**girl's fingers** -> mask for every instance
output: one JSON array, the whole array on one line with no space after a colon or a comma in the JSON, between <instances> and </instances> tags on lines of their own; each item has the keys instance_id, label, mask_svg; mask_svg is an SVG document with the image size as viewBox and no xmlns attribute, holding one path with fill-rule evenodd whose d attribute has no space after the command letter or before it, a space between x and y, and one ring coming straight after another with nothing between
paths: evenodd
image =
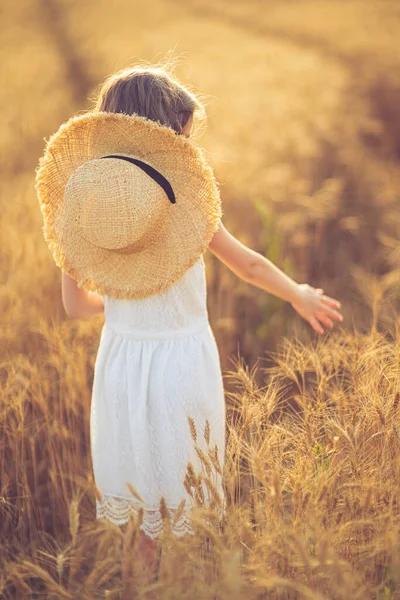
<instances>
[{"instance_id":1,"label":"girl's fingers","mask_svg":"<svg viewBox=\"0 0 400 600\"><path fill-rule=\"evenodd\" d=\"M322 298L321 299L326 305L338 308L341 308L341 303L337 300L328 296L324 295L320 297Z\"/></svg>"},{"instance_id":2,"label":"girl's fingers","mask_svg":"<svg viewBox=\"0 0 400 600\"><path fill-rule=\"evenodd\" d=\"M315 331L320 334L324 333L324 331L323 329L315 317L310 317L309 320L309 322Z\"/></svg>"},{"instance_id":3,"label":"girl's fingers","mask_svg":"<svg viewBox=\"0 0 400 600\"><path fill-rule=\"evenodd\" d=\"M319 311L322 314L328 315L336 320L340 322L343 321L343 317L339 312L324 305L322 305Z\"/></svg>"},{"instance_id":4,"label":"girl's fingers","mask_svg":"<svg viewBox=\"0 0 400 600\"><path fill-rule=\"evenodd\" d=\"M322 313L319 312L315 314L321 322L330 328L334 327L333 326L333 322L327 316Z\"/></svg>"}]
</instances>

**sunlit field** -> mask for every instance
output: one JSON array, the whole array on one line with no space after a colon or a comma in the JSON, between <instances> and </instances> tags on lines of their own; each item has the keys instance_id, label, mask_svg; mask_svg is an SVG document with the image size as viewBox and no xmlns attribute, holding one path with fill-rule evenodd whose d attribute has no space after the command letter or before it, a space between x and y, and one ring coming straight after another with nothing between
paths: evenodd
<instances>
[{"instance_id":1,"label":"sunlit field","mask_svg":"<svg viewBox=\"0 0 400 600\"><path fill-rule=\"evenodd\" d=\"M1 7L1 160L0 197L1 248L0 439L0 597L6 599L59 599L129 598L248 600L395 600L400 597L400 248L400 4L393 1L276 0L132 1L17 0ZM219 348L226 391L227 441L225 466L214 452L201 454L202 474L188 471L187 484L193 494L195 536L185 541L170 535L165 513L164 552L158 581L150 585L132 574L130 585L122 589L120 564L122 535L118 527L97 521L88 430L93 371L103 318L69 320L61 302L61 276L42 237L42 218L34 188L35 171L47 138L72 115L92 107L99 85L109 73L140 60L161 61L171 49L179 58L175 75L206 98L208 125L195 132L220 183L225 225L242 243L263 254L299 283L309 283L341 301L344 321L320 337L286 303L237 278L209 252L205 254L210 322ZM223 468L227 504L222 519L217 517L221 498L215 492L212 506L204 507L201 482L212 490L212 473ZM192 431L195 444L205 432Z\"/></svg>"}]
</instances>

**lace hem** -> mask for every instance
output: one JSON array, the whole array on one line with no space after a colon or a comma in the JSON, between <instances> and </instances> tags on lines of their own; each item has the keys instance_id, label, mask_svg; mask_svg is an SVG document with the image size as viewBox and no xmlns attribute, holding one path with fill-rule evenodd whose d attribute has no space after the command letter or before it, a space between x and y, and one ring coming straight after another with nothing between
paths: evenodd
<instances>
[{"instance_id":1,"label":"lace hem","mask_svg":"<svg viewBox=\"0 0 400 600\"><path fill-rule=\"evenodd\" d=\"M128 523L129 519L132 514L137 518L139 509L141 505L131 499L124 498L103 494L101 503L96 497L96 519L104 518L119 526ZM159 509L149 508L143 507L143 520L139 528L148 536L153 539L158 537L163 529L163 520ZM184 509L181 516L175 524L173 524L174 519L177 508L167 507L170 514L170 519L173 533L178 536L189 534L194 535L189 519L189 513L191 509Z\"/></svg>"}]
</instances>

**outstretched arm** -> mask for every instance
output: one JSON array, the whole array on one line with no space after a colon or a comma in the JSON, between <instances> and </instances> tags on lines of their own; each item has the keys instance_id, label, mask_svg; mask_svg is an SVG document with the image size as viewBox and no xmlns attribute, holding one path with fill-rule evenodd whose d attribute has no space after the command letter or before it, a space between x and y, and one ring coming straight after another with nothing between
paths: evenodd
<instances>
[{"instance_id":1,"label":"outstretched arm","mask_svg":"<svg viewBox=\"0 0 400 600\"><path fill-rule=\"evenodd\" d=\"M76 281L63 271L62 272L62 295L63 305L67 315L72 319L85 318L91 317L104 312L104 304L101 295L83 289L78 287Z\"/></svg>"},{"instance_id":2,"label":"outstretched arm","mask_svg":"<svg viewBox=\"0 0 400 600\"><path fill-rule=\"evenodd\" d=\"M314 330L320 333L324 331L317 319L329 327L333 327L332 318L338 321L343 321L342 315L334 308L340 308L340 302L328 296L322 294L323 290L314 288L306 284L298 284L285 274L265 257L244 245L225 229L221 222L219 228L214 235L209 247L213 254L231 270L242 279L286 301L290 302L295 310L310 323Z\"/></svg>"}]
</instances>

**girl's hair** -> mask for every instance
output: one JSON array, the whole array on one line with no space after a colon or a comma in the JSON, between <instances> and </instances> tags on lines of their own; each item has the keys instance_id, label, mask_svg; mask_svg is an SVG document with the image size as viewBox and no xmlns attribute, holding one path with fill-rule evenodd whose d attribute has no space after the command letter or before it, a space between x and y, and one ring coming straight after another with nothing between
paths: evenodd
<instances>
[{"instance_id":1,"label":"girl's hair","mask_svg":"<svg viewBox=\"0 0 400 600\"><path fill-rule=\"evenodd\" d=\"M191 115L204 119L205 113L203 104L194 94L181 84L169 73L167 68L160 66L139 66L124 69L108 77L102 85L97 98L95 109L99 111L122 113L130 115L136 114L157 122L172 129L180 135Z\"/></svg>"}]
</instances>

